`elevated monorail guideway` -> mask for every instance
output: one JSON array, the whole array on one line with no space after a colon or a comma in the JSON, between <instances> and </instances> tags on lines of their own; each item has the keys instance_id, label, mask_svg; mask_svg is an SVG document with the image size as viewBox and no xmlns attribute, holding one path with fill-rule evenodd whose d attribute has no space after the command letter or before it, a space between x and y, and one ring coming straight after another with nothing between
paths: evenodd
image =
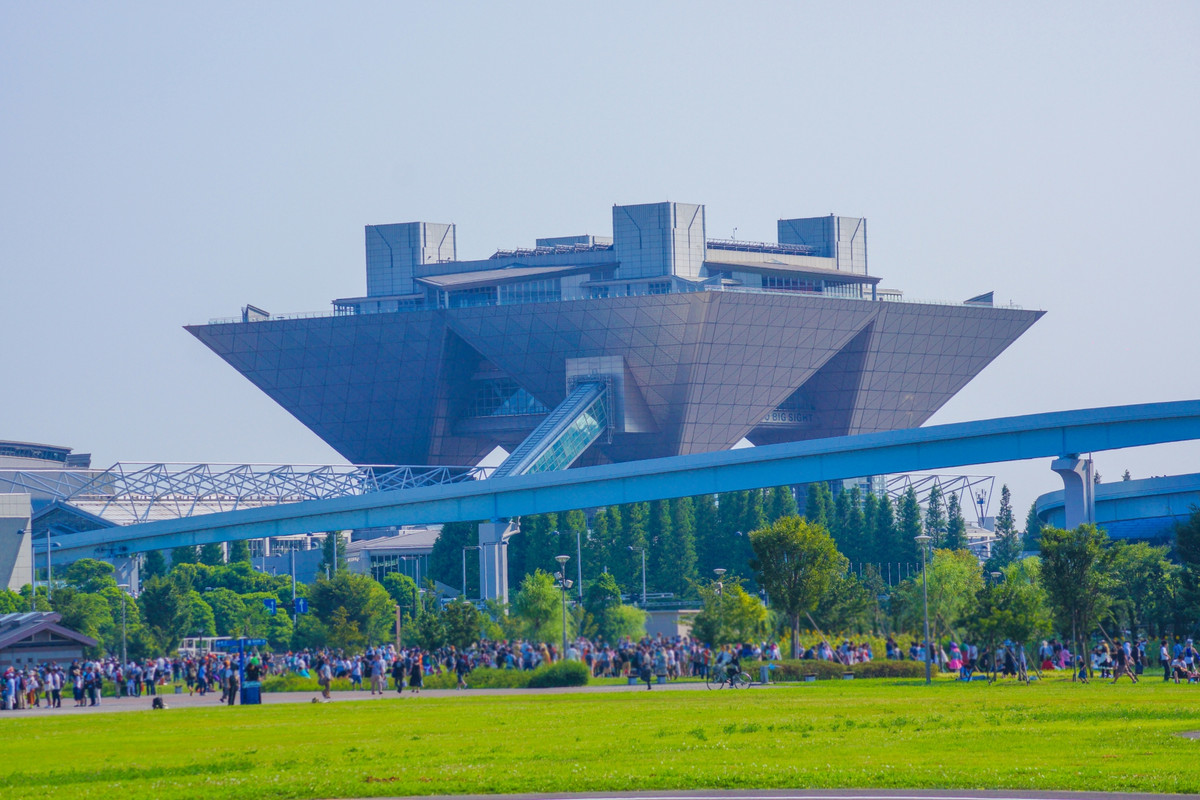
<instances>
[{"instance_id":1,"label":"elevated monorail guideway","mask_svg":"<svg viewBox=\"0 0 1200 800\"><path fill-rule=\"evenodd\" d=\"M330 530L393 525L503 519L538 513L887 473L927 470L1037 458L1074 458L1090 452L1200 439L1200 399L1047 413L791 443L491 479L209 514L58 536L55 559L63 562L83 557L120 555L155 549Z\"/></svg>"}]
</instances>

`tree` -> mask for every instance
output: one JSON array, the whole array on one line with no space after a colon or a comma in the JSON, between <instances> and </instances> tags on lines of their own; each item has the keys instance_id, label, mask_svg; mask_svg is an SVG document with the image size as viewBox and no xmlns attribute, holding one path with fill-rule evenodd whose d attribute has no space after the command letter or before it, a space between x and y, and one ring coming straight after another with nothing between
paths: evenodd
<instances>
[{"instance_id":1,"label":"tree","mask_svg":"<svg viewBox=\"0 0 1200 800\"><path fill-rule=\"evenodd\" d=\"M699 495L692 498L693 513L694 517L698 575L711 575L713 568L721 566L721 553L718 539L719 515L714 495Z\"/></svg>"},{"instance_id":2,"label":"tree","mask_svg":"<svg viewBox=\"0 0 1200 800\"><path fill-rule=\"evenodd\" d=\"M775 609L786 613L791 633L791 658L799 658L799 634L802 615L813 610L836 576L846 571L847 559L839 553L833 540L822 526L811 524L799 516L783 517L767 528L752 531L749 537L756 556L750 565L756 570L759 584L765 589Z\"/></svg>"},{"instance_id":3,"label":"tree","mask_svg":"<svg viewBox=\"0 0 1200 800\"><path fill-rule=\"evenodd\" d=\"M562 633L561 608L562 599L560 590L555 584L553 577L545 571L538 569L524 578L512 602L513 613L521 619L528 638L541 642L552 643L561 639Z\"/></svg>"},{"instance_id":4,"label":"tree","mask_svg":"<svg viewBox=\"0 0 1200 800\"><path fill-rule=\"evenodd\" d=\"M959 497L957 493L950 493L947 510L947 524L944 545L946 549L957 550L967 549L968 543L966 535L966 523L961 510Z\"/></svg>"},{"instance_id":5,"label":"tree","mask_svg":"<svg viewBox=\"0 0 1200 800\"><path fill-rule=\"evenodd\" d=\"M1167 559L1168 546L1152 546L1145 542L1116 542L1113 547L1112 573L1113 577L1113 612L1121 627L1127 627L1132 636L1137 636L1139 629L1145 628L1147 635L1153 635L1153 622L1164 620L1169 616L1172 594L1171 588L1177 582L1179 569Z\"/></svg>"},{"instance_id":6,"label":"tree","mask_svg":"<svg viewBox=\"0 0 1200 800\"><path fill-rule=\"evenodd\" d=\"M340 606L333 611L327 624L328 636L327 645L334 648L348 650L356 650L361 648L367 643L367 639L360 627L359 621L350 618L350 614L346 607Z\"/></svg>"},{"instance_id":7,"label":"tree","mask_svg":"<svg viewBox=\"0 0 1200 800\"><path fill-rule=\"evenodd\" d=\"M335 615L339 608L346 609L346 623L353 623L363 635L367 643L374 644L390 640L394 626L395 614L395 604L384 587L367 575L351 573L340 569L330 580L320 576L309 586L308 597L311 612L323 625L332 626L335 622Z\"/></svg>"},{"instance_id":8,"label":"tree","mask_svg":"<svg viewBox=\"0 0 1200 800\"><path fill-rule=\"evenodd\" d=\"M152 550L145 553L141 567L141 574L143 579L155 577L163 577L167 575L168 571L167 562L161 550Z\"/></svg>"},{"instance_id":9,"label":"tree","mask_svg":"<svg viewBox=\"0 0 1200 800\"><path fill-rule=\"evenodd\" d=\"M1080 656L1079 641L1090 634L1109 607L1111 582L1109 576L1112 555L1108 547L1108 536L1091 524L1083 524L1070 531L1046 527L1042 529L1040 537L1042 578L1056 619L1063 633L1070 629L1072 640L1072 653Z\"/></svg>"},{"instance_id":10,"label":"tree","mask_svg":"<svg viewBox=\"0 0 1200 800\"><path fill-rule=\"evenodd\" d=\"M201 546L200 550L199 559L200 563L210 566L219 566L225 564L224 551L221 543L210 543Z\"/></svg>"},{"instance_id":11,"label":"tree","mask_svg":"<svg viewBox=\"0 0 1200 800\"><path fill-rule=\"evenodd\" d=\"M244 635L240 632L244 626L246 614L246 607L241 597L237 593L225 588L216 588L211 591L204 593L203 597L211 608L216 629L217 635L226 636L233 636Z\"/></svg>"},{"instance_id":12,"label":"tree","mask_svg":"<svg viewBox=\"0 0 1200 800\"><path fill-rule=\"evenodd\" d=\"M623 524L614 542L615 547L611 555L610 569L615 575L619 584L632 593L636 590L640 592L642 577L642 555L631 548L644 548L648 545L647 522L649 508L647 503L633 503L622 506L621 513Z\"/></svg>"},{"instance_id":13,"label":"tree","mask_svg":"<svg viewBox=\"0 0 1200 800\"><path fill-rule=\"evenodd\" d=\"M210 637L217 635L215 620L212 608L199 592L193 590L187 593L185 597L188 619L185 631L187 635ZM177 641L163 649L171 650L176 646Z\"/></svg>"},{"instance_id":14,"label":"tree","mask_svg":"<svg viewBox=\"0 0 1200 800\"><path fill-rule=\"evenodd\" d=\"M985 567L989 572L1002 570L1019 558L1023 548L1023 544L1015 526L1015 521L1011 505L1011 496L1007 485L1002 485L1000 505L996 518L995 525L996 540L992 547L991 555Z\"/></svg>"},{"instance_id":15,"label":"tree","mask_svg":"<svg viewBox=\"0 0 1200 800\"><path fill-rule=\"evenodd\" d=\"M877 579L873 569L867 569L863 580L848 572L837 575L831 581L828 589L819 600L813 615L819 626L825 631L861 632L871 627L874 614L878 606L877 592L872 593L864 580L874 583Z\"/></svg>"},{"instance_id":16,"label":"tree","mask_svg":"<svg viewBox=\"0 0 1200 800\"><path fill-rule=\"evenodd\" d=\"M414 580L410 577L401 573L392 572L384 576L381 584L396 605L400 607L402 614L412 617L419 611L419 588Z\"/></svg>"},{"instance_id":17,"label":"tree","mask_svg":"<svg viewBox=\"0 0 1200 800\"><path fill-rule=\"evenodd\" d=\"M947 524L942 502L942 495L940 485L935 482L932 487L926 504L925 519L925 533L933 538L932 546L938 548L943 546L943 537L946 531Z\"/></svg>"},{"instance_id":18,"label":"tree","mask_svg":"<svg viewBox=\"0 0 1200 800\"><path fill-rule=\"evenodd\" d=\"M479 597L478 553L472 550L466 554L468 568L466 572L467 586L461 588L464 548L476 545L478 538L478 522L453 522L444 524L434 544L428 560L428 572L430 577L447 585L459 587L465 597Z\"/></svg>"},{"instance_id":19,"label":"tree","mask_svg":"<svg viewBox=\"0 0 1200 800\"><path fill-rule=\"evenodd\" d=\"M1189 630L1193 633L1200 622L1200 507L1193 506L1189 517L1175 526L1175 548L1181 567L1179 594L1179 605L1184 619L1188 620Z\"/></svg>"},{"instance_id":20,"label":"tree","mask_svg":"<svg viewBox=\"0 0 1200 800\"><path fill-rule=\"evenodd\" d=\"M251 563L251 555L248 543L245 539L239 539L229 543L229 556L228 561L230 564L243 562L246 563Z\"/></svg>"},{"instance_id":21,"label":"tree","mask_svg":"<svg viewBox=\"0 0 1200 800\"><path fill-rule=\"evenodd\" d=\"M893 506L889 497L885 494L877 500L874 516L874 525L872 538L877 558L890 563L898 563L906 560L907 552L901 545L896 523Z\"/></svg>"},{"instance_id":22,"label":"tree","mask_svg":"<svg viewBox=\"0 0 1200 800\"><path fill-rule=\"evenodd\" d=\"M920 562L920 555L917 549L916 537L923 532L921 511L915 489L910 485L901 499L897 521L898 531L898 538L897 543L900 549L897 554L899 562L916 564Z\"/></svg>"},{"instance_id":23,"label":"tree","mask_svg":"<svg viewBox=\"0 0 1200 800\"><path fill-rule=\"evenodd\" d=\"M170 551L171 566L187 563L197 563L198 559L198 548L194 546L184 546L180 547L174 548Z\"/></svg>"},{"instance_id":24,"label":"tree","mask_svg":"<svg viewBox=\"0 0 1200 800\"><path fill-rule=\"evenodd\" d=\"M593 620L602 639L611 643L616 643L624 637L638 638L644 631L646 614L638 608L622 604L620 588L611 573L603 573L586 588L583 602L585 611Z\"/></svg>"},{"instance_id":25,"label":"tree","mask_svg":"<svg viewBox=\"0 0 1200 800\"><path fill-rule=\"evenodd\" d=\"M772 523L782 518L799 514L795 495L791 486L777 486L770 490L766 510L768 523Z\"/></svg>"},{"instance_id":26,"label":"tree","mask_svg":"<svg viewBox=\"0 0 1200 800\"><path fill-rule=\"evenodd\" d=\"M983 584L982 575L978 561L969 551L937 549L927 565L929 618L932 637L935 641L945 634L950 634L960 630ZM896 592L896 607L903 626L919 630L923 621L923 590L922 577L918 575L903 582Z\"/></svg>"},{"instance_id":27,"label":"tree","mask_svg":"<svg viewBox=\"0 0 1200 800\"><path fill-rule=\"evenodd\" d=\"M695 544L692 502L689 497L668 501L658 501L658 505L651 504L651 540L648 555L652 586L658 591L671 592L679 598L688 592L697 575L696 566L697 561Z\"/></svg>"},{"instance_id":28,"label":"tree","mask_svg":"<svg viewBox=\"0 0 1200 800\"><path fill-rule=\"evenodd\" d=\"M989 643L1008 641L1025 645L1050 634L1052 622L1044 589L1036 578L1038 567L1036 558L1029 558L1023 563L1010 564L1004 572L1002 580L980 589L974 610L970 617L969 626L973 633Z\"/></svg>"},{"instance_id":29,"label":"tree","mask_svg":"<svg viewBox=\"0 0 1200 800\"><path fill-rule=\"evenodd\" d=\"M647 613L637 607L625 604L621 604L611 609L605 620L604 627L600 628L600 632L605 641L612 642L618 642L627 639L637 641L645 635Z\"/></svg>"},{"instance_id":30,"label":"tree","mask_svg":"<svg viewBox=\"0 0 1200 800\"><path fill-rule=\"evenodd\" d=\"M1037 513L1036 502L1031 504L1027 516L1025 526L1023 548L1027 551L1035 551L1040 549L1040 537L1041 531L1044 526L1040 518Z\"/></svg>"},{"instance_id":31,"label":"tree","mask_svg":"<svg viewBox=\"0 0 1200 800\"><path fill-rule=\"evenodd\" d=\"M821 481L808 484L803 515L812 523L828 528L832 517L832 496L827 483Z\"/></svg>"},{"instance_id":32,"label":"tree","mask_svg":"<svg viewBox=\"0 0 1200 800\"><path fill-rule=\"evenodd\" d=\"M696 588L702 602L702 610L693 618L692 630L693 636L714 646L725 644L753 641L766 631L767 611L759 598L746 592L742 586L740 578L726 576L720 585L715 581L698 582Z\"/></svg>"},{"instance_id":33,"label":"tree","mask_svg":"<svg viewBox=\"0 0 1200 800\"><path fill-rule=\"evenodd\" d=\"M442 612L442 619L447 642L460 650L466 649L481 638L484 618L482 614L476 606L468 602L455 600L445 607Z\"/></svg>"},{"instance_id":34,"label":"tree","mask_svg":"<svg viewBox=\"0 0 1200 800\"><path fill-rule=\"evenodd\" d=\"M318 574L328 574L331 579L334 573L348 570L346 547L346 543L340 530L327 533L322 544L322 558L317 568Z\"/></svg>"},{"instance_id":35,"label":"tree","mask_svg":"<svg viewBox=\"0 0 1200 800\"><path fill-rule=\"evenodd\" d=\"M110 608L104 596L98 593L79 592L69 587L59 587L54 593L54 611L61 615L60 625L83 634L100 642L104 641L106 633L110 632L113 626L113 620ZM93 649L89 648L88 656L95 657L100 654Z\"/></svg>"},{"instance_id":36,"label":"tree","mask_svg":"<svg viewBox=\"0 0 1200 800\"><path fill-rule=\"evenodd\" d=\"M63 577L66 584L81 592L88 593L94 593L99 592L108 587L116 587L115 570L112 564L100 560L89 558L85 558L75 561L66 567Z\"/></svg>"},{"instance_id":37,"label":"tree","mask_svg":"<svg viewBox=\"0 0 1200 800\"><path fill-rule=\"evenodd\" d=\"M190 634L191 610L188 593L181 589L174 581L169 579L154 578L144 582L137 603L142 619L162 651L168 652L174 649L182 638ZM115 611L118 625L120 610L119 604ZM126 601L129 606L133 601Z\"/></svg>"}]
</instances>

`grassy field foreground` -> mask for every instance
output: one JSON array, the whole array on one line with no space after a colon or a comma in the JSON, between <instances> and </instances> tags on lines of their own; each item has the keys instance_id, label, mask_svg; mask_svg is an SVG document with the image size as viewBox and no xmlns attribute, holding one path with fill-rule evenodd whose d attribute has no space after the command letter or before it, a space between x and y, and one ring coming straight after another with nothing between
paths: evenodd
<instances>
[{"instance_id":1,"label":"grassy field foreground","mask_svg":"<svg viewBox=\"0 0 1200 800\"><path fill-rule=\"evenodd\" d=\"M1044 682L1032 686L874 681L828 682L741 691L644 692L412 697L385 702L277 705L0 719L0 797L18 798L303 798L482 792L628 790L695 788L818 788L853 787L1094 789L1116 791L1200 792L1200 741L1177 737L1177 732L1200 729L1200 689L1148 680L1138 686Z\"/></svg>"}]
</instances>

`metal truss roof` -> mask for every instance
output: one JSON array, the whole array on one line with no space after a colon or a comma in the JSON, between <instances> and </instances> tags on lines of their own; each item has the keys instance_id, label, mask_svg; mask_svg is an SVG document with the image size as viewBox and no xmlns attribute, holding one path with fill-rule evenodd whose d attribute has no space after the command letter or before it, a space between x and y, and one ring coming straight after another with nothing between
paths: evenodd
<instances>
[{"instance_id":1,"label":"metal truss roof","mask_svg":"<svg viewBox=\"0 0 1200 800\"><path fill-rule=\"evenodd\" d=\"M363 495L379 492L449 484L486 478L491 468L442 466L267 465L261 464L193 464L120 462L105 470L17 470L0 472L0 492L24 492L51 498L120 525L311 500Z\"/></svg>"}]
</instances>

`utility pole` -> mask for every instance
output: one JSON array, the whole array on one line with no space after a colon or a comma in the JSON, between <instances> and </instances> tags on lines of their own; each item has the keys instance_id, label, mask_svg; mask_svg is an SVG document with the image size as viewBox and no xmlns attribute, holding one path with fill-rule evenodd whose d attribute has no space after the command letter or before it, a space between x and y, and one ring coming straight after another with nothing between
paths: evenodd
<instances>
[{"instance_id":1,"label":"utility pole","mask_svg":"<svg viewBox=\"0 0 1200 800\"><path fill-rule=\"evenodd\" d=\"M296 579L295 556L295 547L290 548L291 574L292 603L293 617L293 625L295 626L298 616L296 610Z\"/></svg>"},{"instance_id":2,"label":"utility pole","mask_svg":"<svg viewBox=\"0 0 1200 800\"><path fill-rule=\"evenodd\" d=\"M922 560L924 615L925 657L926 684L931 684L931 672L932 646L930 638L928 603L926 560L926 546L933 538L927 534L922 534L915 537L921 548Z\"/></svg>"}]
</instances>

